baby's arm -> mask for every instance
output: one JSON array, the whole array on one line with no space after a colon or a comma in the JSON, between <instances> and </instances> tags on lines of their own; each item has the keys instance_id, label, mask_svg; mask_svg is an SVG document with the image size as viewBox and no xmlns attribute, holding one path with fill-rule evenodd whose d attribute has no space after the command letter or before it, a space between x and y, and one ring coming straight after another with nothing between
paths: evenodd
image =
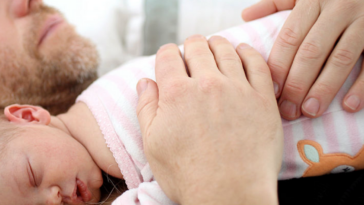
<instances>
[{"instance_id":1,"label":"baby's arm","mask_svg":"<svg viewBox=\"0 0 364 205\"><path fill-rule=\"evenodd\" d=\"M113 176L118 178L123 179L123 177L112 153L105 143L105 140L98 124L95 118L91 112L88 106L82 102L78 102L70 108L68 112L59 116L67 127L73 137L83 145L87 150L93 159L100 168L106 173Z\"/></svg>"}]
</instances>

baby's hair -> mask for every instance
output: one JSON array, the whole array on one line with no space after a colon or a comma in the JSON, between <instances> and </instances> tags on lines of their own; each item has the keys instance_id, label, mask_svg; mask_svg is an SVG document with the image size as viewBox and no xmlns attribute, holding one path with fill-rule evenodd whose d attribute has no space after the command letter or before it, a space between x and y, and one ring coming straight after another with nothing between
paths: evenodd
<instances>
[{"instance_id":1,"label":"baby's hair","mask_svg":"<svg viewBox=\"0 0 364 205\"><path fill-rule=\"evenodd\" d=\"M113 177L104 172L102 172L103 182L104 182L101 188L100 187L101 195L101 199L99 203L96 204L105 205L111 205L114 200L127 190L127 188L126 184L124 180Z\"/></svg>"}]
</instances>

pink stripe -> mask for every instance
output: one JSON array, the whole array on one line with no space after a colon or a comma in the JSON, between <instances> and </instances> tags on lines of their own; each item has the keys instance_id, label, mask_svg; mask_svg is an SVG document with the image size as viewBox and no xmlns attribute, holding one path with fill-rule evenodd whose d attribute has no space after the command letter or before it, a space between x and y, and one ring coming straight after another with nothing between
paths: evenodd
<instances>
[{"instance_id":1,"label":"pink stripe","mask_svg":"<svg viewBox=\"0 0 364 205\"><path fill-rule=\"evenodd\" d=\"M284 166L284 170L281 171L283 172L282 177L284 179L288 179L296 177L297 167L296 161L297 151L296 145L294 140L293 129L293 125L289 124L285 124L287 125L283 127L284 131L284 161L283 159Z\"/></svg>"},{"instance_id":2,"label":"pink stripe","mask_svg":"<svg viewBox=\"0 0 364 205\"><path fill-rule=\"evenodd\" d=\"M137 188L142 181L139 175L133 164L131 159L124 146L120 139L116 133L108 115L105 109L100 109L103 105L99 100L101 99L95 96L95 92L91 92L91 89L89 88L79 97L78 101L81 101L87 104L87 105L93 114L99 125L108 146L113 153L113 155L118 163L120 169L123 175L127 185L129 189ZM95 88L95 84L92 85L92 89Z\"/></svg>"},{"instance_id":3,"label":"pink stripe","mask_svg":"<svg viewBox=\"0 0 364 205\"><path fill-rule=\"evenodd\" d=\"M106 76L102 79L106 81L113 82L117 87L117 89L121 91L120 94L121 96L122 94L125 98L133 108L135 111L137 106L138 100L137 96L136 91L130 88L131 85L127 84L122 78L122 77L114 75L108 75Z\"/></svg>"},{"instance_id":4,"label":"pink stripe","mask_svg":"<svg viewBox=\"0 0 364 205\"><path fill-rule=\"evenodd\" d=\"M303 130L304 131L305 139L309 140L316 141L316 138L313 125L313 120L307 119L305 119L301 121Z\"/></svg>"},{"instance_id":5,"label":"pink stripe","mask_svg":"<svg viewBox=\"0 0 364 205\"><path fill-rule=\"evenodd\" d=\"M138 81L143 78L149 78L152 76L147 75L142 69L138 68L139 69L133 69L131 70L136 79L138 79ZM155 68L154 65L151 65L153 72L155 72Z\"/></svg>"},{"instance_id":6,"label":"pink stripe","mask_svg":"<svg viewBox=\"0 0 364 205\"><path fill-rule=\"evenodd\" d=\"M100 87L100 85L96 84L93 88L95 93L97 93L104 104L105 107L112 109L111 111L114 119L118 121L126 131L128 135L128 136L132 137L133 142L138 145L139 149L143 150L142 138L141 135L140 131L129 118L127 114L128 111L124 112L125 111L121 108L119 106L110 96L107 89ZM134 114L135 113L137 111L133 110ZM134 161L138 161L137 160L133 158ZM120 93L121 95L124 93ZM135 94L134 97L132 98L135 98Z\"/></svg>"},{"instance_id":7,"label":"pink stripe","mask_svg":"<svg viewBox=\"0 0 364 205\"><path fill-rule=\"evenodd\" d=\"M359 129L355 116L355 114L349 113L348 113L344 111L343 114L344 114L345 122L347 130L348 135L349 135L351 147L352 150L355 154L359 152L362 147L362 141L360 135Z\"/></svg>"},{"instance_id":8,"label":"pink stripe","mask_svg":"<svg viewBox=\"0 0 364 205\"><path fill-rule=\"evenodd\" d=\"M134 142L137 144L139 149L143 150L143 143L141 139L140 132L140 128L130 121L127 119L131 118L127 115L128 111L124 112L123 107L119 107L116 102L113 102L113 110L120 114L124 117L121 117L117 114L113 115L113 117L119 121L125 123L122 123L124 129L130 134L129 136L133 138ZM117 87L118 90L120 90L120 95L123 95L126 100L127 98L127 100L133 109L131 112L136 113L137 104L138 104L138 99L136 91L131 89L129 85L119 76L111 75L107 75L109 76L105 76L105 80L110 80L108 81L114 82ZM108 97L104 99L111 99L109 100L105 100L108 102L112 102L112 98L107 94ZM102 93L106 95L106 90ZM135 115L137 118L136 114Z\"/></svg>"},{"instance_id":9,"label":"pink stripe","mask_svg":"<svg viewBox=\"0 0 364 205\"><path fill-rule=\"evenodd\" d=\"M246 23L248 24L244 24L242 27L246 32L250 38L251 40L252 45L250 45L260 52L263 57L267 62L268 58L268 55L266 49L264 45L263 38L261 38L259 32L253 27L252 27L250 23Z\"/></svg>"},{"instance_id":10,"label":"pink stripe","mask_svg":"<svg viewBox=\"0 0 364 205\"><path fill-rule=\"evenodd\" d=\"M291 13L291 11L282 11L284 12L280 12L278 13L280 14L276 15L284 20L286 20L289 16Z\"/></svg>"},{"instance_id":11,"label":"pink stripe","mask_svg":"<svg viewBox=\"0 0 364 205\"><path fill-rule=\"evenodd\" d=\"M328 113L324 115L323 114L322 119L324 128L326 136L326 140L325 140L328 144L328 148L327 152L330 153L338 152L339 150L339 143L337 133L335 127L334 119L332 113Z\"/></svg>"},{"instance_id":12,"label":"pink stripe","mask_svg":"<svg viewBox=\"0 0 364 205\"><path fill-rule=\"evenodd\" d=\"M277 38L279 34L279 29L280 29L276 22L273 21L269 18L264 18L266 19L262 20L263 25L265 26L270 33L271 34L270 36L271 40L270 38L269 42L275 42L275 41Z\"/></svg>"},{"instance_id":13,"label":"pink stripe","mask_svg":"<svg viewBox=\"0 0 364 205\"><path fill-rule=\"evenodd\" d=\"M241 40L235 37L230 33L232 32L227 31L224 31L220 32L216 35L219 35L225 38L235 47L237 47L241 42L242 44Z\"/></svg>"},{"instance_id":14,"label":"pink stripe","mask_svg":"<svg viewBox=\"0 0 364 205\"><path fill-rule=\"evenodd\" d=\"M351 148L353 153L358 153L362 147L362 140L361 138L357 120L356 119L355 114L348 113L344 111L344 113L343 111L347 132L348 133L351 143ZM362 61L361 60L360 61L361 57L354 67L349 77L350 85L351 86L355 81L359 75L361 68ZM343 97L340 99L343 99L344 95Z\"/></svg>"}]
</instances>

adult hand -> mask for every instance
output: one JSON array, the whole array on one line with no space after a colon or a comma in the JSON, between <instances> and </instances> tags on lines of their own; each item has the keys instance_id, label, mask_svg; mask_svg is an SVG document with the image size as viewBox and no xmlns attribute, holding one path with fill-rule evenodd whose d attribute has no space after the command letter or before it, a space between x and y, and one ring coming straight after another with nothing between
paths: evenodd
<instances>
[{"instance_id":1,"label":"adult hand","mask_svg":"<svg viewBox=\"0 0 364 205\"><path fill-rule=\"evenodd\" d=\"M246 20L252 20L282 10L294 8L282 29L274 45L268 61L277 90L276 96L279 97L280 110L283 117L290 120L298 118L302 112L305 116L313 118L321 116L327 109L333 99L344 83L364 49L364 0L303 0L299 1L291 0L264 0L245 10L242 17ZM364 72L362 72L343 100L343 108L349 112L356 112L364 108Z\"/></svg>"},{"instance_id":2,"label":"adult hand","mask_svg":"<svg viewBox=\"0 0 364 205\"><path fill-rule=\"evenodd\" d=\"M277 204L277 180L282 158L282 147L283 133L269 69L266 63L259 53L247 45L240 45L235 52L232 45L225 39L221 37L212 37L208 43L204 37L198 35L185 40L185 60L188 72L177 46L170 44L163 47L158 51L156 63L156 74L157 84L150 80L141 80L137 87L140 98L137 111L143 137L145 153L158 183L169 197L176 202L182 204Z\"/></svg>"}]
</instances>

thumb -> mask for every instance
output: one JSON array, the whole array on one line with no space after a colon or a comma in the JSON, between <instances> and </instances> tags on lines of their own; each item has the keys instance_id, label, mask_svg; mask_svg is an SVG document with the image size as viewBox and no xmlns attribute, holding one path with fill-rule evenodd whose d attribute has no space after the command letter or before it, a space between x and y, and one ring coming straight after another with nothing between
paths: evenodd
<instances>
[{"instance_id":1,"label":"thumb","mask_svg":"<svg viewBox=\"0 0 364 205\"><path fill-rule=\"evenodd\" d=\"M146 132L151 124L156 115L157 109L158 109L158 105L159 97L157 84L153 81L149 79L143 79L138 82L137 86L137 90L139 98L138 103L137 110L137 114L141 130L144 138Z\"/></svg>"}]
</instances>

